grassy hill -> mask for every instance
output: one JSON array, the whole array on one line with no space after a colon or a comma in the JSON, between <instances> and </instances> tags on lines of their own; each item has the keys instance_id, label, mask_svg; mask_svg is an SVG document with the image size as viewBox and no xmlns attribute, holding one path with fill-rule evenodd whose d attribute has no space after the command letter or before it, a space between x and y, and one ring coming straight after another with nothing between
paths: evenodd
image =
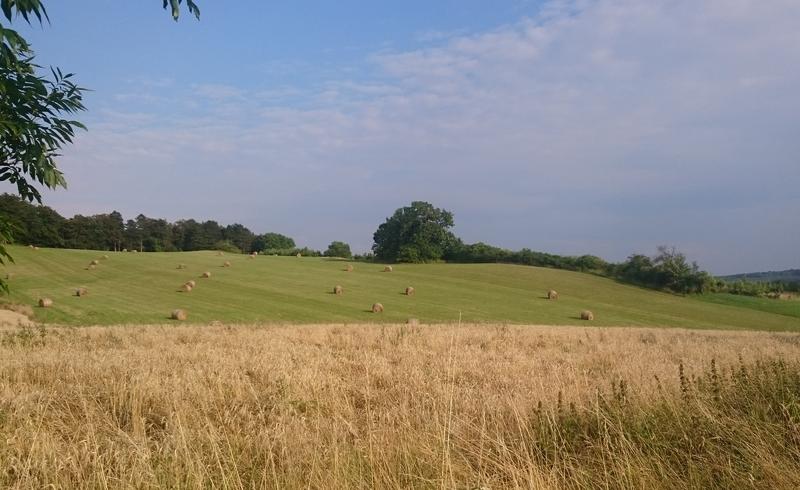
<instances>
[{"instance_id":1,"label":"grassy hill","mask_svg":"<svg viewBox=\"0 0 800 490\"><path fill-rule=\"evenodd\" d=\"M398 323L414 317L425 323L456 322L460 313L464 322L503 322L519 324L580 324L579 313L585 308L594 311L596 325L674 326L706 328L736 328L774 330L800 330L800 318L733 305L715 304L620 284L608 279L574 272L523 266L484 264L397 265L392 273L382 273L383 265L356 263L354 272L344 272L345 262L321 258L223 256L210 252L168 253L112 253L94 270L85 270L90 261L103 255L100 251L10 248L17 262L5 268L14 275L10 280L12 302L34 305L40 296L54 299L53 308L33 308L39 321L73 325L96 325L164 323L173 308L187 309L191 324L215 321L245 323ZM179 286L191 278L198 284L191 293L178 292ZM555 289L562 295L558 301L545 300L546 290ZM384 314L373 314L368 310L375 301L386 307ZM87 287L89 296L74 297L76 287ZM415 287L417 294L409 298L402 293L407 285ZM338 284L345 288L342 297L331 294L332 288ZM213 275L208 279L198 278L206 270ZM221 267L226 259L232 263L230 268ZM177 269L178 264L185 264L187 269Z\"/></svg>"},{"instance_id":2,"label":"grassy hill","mask_svg":"<svg viewBox=\"0 0 800 490\"><path fill-rule=\"evenodd\" d=\"M762 297L758 297L720 293L715 294L708 294L697 297L701 301L718 304L735 306L795 317L800 319L800 299L780 300Z\"/></svg>"}]
</instances>

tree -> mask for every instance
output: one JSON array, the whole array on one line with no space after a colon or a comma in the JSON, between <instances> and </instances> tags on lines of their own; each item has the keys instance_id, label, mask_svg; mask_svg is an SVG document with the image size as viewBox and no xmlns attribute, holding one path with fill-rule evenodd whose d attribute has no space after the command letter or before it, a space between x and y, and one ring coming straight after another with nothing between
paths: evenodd
<instances>
[{"instance_id":1,"label":"tree","mask_svg":"<svg viewBox=\"0 0 800 490\"><path fill-rule=\"evenodd\" d=\"M200 224L198 235L195 238L195 250L211 250L215 249L215 244L223 239L222 229L216 220L208 220Z\"/></svg>"},{"instance_id":2,"label":"tree","mask_svg":"<svg viewBox=\"0 0 800 490\"><path fill-rule=\"evenodd\" d=\"M177 248L183 251L187 251L198 250L195 245L196 239L200 232L200 225L194 219L190 219L186 220L180 220L173 225L173 235L175 242Z\"/></svg>"},{"instance_id":3,"label":"tree","mask_svg":"<svg viewBox=\"0 0 800 490\"><path fill-rule=\"evenodd\" d=\"M241 254L242 250L235 244L229 240L220 240L214 244L214 249L220 251L226 252L234 254Z\"/></svg>"},{"instance_id":4,"label":"tree","mask_svg":"<svg viewBox=\"0 0 800 490\"><path fill-rule=\"evenodd\" d=\"M102 221L105 232L106 242L107 247L116 251L120 250L122 248L121 244L124 237L124 221L122 215L117 211L113 211L107 215L102 215Z\"/></svg>"},{"instance_id":5,"label":"tree","mask_svg":"<svg viewBox=\"0 0 800 490\"><path fill-rule=\"evenodd\" d=\"M86 129L82 123L68 118L74 114L85 110L82 100L85 89L73 82L71 73L64 74L59 68L50 68L52 79L38 74L40 67L34 63L34 53L29 43L17 32L0 24L0 180L16 184L18 194L24 199L41 203L41 195L35 183L53 189L66 186L66 179L55 163L61 147L71 143L77 129ZM8 22L12 23L15 17L21 16L29 25L34 17L41 23L49 18L42 0L0 0L0 9ZM4 246L12 240L12 225L0 215L0 264L13 260ZM179 17L183 0L163 0L163 9L170 9L175 21ZM186 8L199 19L199 9L193 0L186 0ZM0 278L0 289L7 291L7 284Z\"/></svg>"},{"instance_id":6,"label":"tree","mask_svg":"<svg viewBox=\"0 0 800 490\"><path fill-rule=\"evenodd\" d=\"M258 236L254 241L252 247L253 251L278 250L285 250L294 249L296 246L295 241L290 237L277 233L270 232Z\"/></svg>"},{"instance_id":7,"label":"tree","mask_svg":"<svg viewBox=\"0 0 800 490\"><path fill-rule=\"evenodd\" d=\"M140 229L136 220L128 219L125 225L124 234L124 243L127 245L123 248L130 250L139 250L142 248L143 234L143 230Z\"/></svg>"},{"instance_id":8,"label":"tree","mask_svg":"<svg viewBox=\"0 0 800 490\"><path fill-rule=\"evenodd\" d=\"M653 258L638 254L631 255L625 262L615 266L612 271L618 277L626 281L652 288L661 289L683 294L692 293L702 293L713 287L714 283L713 277L705 271L701 271L695 262L689 263L685 255L673 247L659 246L657 255Z\"/></svg>"},{"instance_id":9,"label":"tree","mask_svg":"<svg viewBox=\"0 0 800 490\"><path fill-rule=\"evenodd\" d=\"M385 223L381 224L373 236L374 242L372 249L379 260L419 263L440 260L451 245L458 241L449 229L454 226L453 214L443 209L436 208L427 202L415 201L409 206L397 209L391 218L387 218Z\"/></svg>"},{"instance_id":10,"label":"tree","mask_svg":"<svg viewBox=\"0 0 800 490\"><path fill-rule=\"evenodd\" d=\"M652 260L658 273L659 286L675 292L687 292L692 274L698 272L697 264L689 264L685 255L679 252L675 247L658 246L658 255Z\"/></svg>"},{"instance_id":11,"label":"tree","mask_svg":"<svg viewBox=\"0 0 800 490\"><path fill-rule=\"evenodd\" d=\"M228 241L241 251L252 251L252 246L255 236L248 228L240 224L237 223L227 226L222 230L225 241Z\"/></svg>"},{"instance_id":12,"label":"tree","mask_svg":"<svg viewBox=\"0 0 800 490\"><path fill-rule=\"evenodd\" d=\"M175 251L172 236L172 227L166 220L150 218L140 214L136 219L138 229L141 231L140 251L154 252L167 251Z\"/></svg>"},{"instance_id":13,"label":"tree","mask_svg":"<svg viewBox=\"0 0 800 490\"><path fill-rule=\"evenodd\" d=\"M627 258L626 262L622 263L617 267L619 276L626 281L638 284L654 287L656 280L656 273L653 262L648 256L641 254L633 254Z\"/></svg>"},{"instance_id":14,"label":"tree","mask_svg":"<svg viewBox=\"0 0 800 490\"><path fill-rule=\"evenodd\" d=\"M333 241L328 247L324 254L327 257L352 258L352 253L349 244L339 241Z\"/></svg>"},{"instance_id":15,"label":"tree","mask_svg":"<svg viewBox=\"0 0 800 490\"><path fill-rule=\"evenodd\" d=\"M588 271L605 272L608 266L607 262L601 258L593 255L583 255L575 258L575 267L581 271Z\"/></svg>"}]
</instances>

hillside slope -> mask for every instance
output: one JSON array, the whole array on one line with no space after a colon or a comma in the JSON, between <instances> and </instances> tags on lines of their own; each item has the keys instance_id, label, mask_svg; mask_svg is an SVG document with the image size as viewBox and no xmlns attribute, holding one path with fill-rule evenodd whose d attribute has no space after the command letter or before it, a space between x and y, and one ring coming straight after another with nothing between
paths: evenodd
<instances>
[{"instance_id":1,"label":"hillside slope","mask_svg":"<svg viewBox=\"0 0 800 490\"><path fill-rule=\"evenodd\" d=\"M799 318L727 305L719 305L620 284L608 279L574 272L523 266L491 264L463 264L397 265L392 273L385 273L381 264L354 263L354 272L344 272L345 262L321 258L217 256L215 252L166 253L112 253L94 270L85 270L90 261L101 257L102 251L12 248L16 263L5 268L11 274L11 302L34 305L40 296L54 299L53 308L33 308L38 321L75 325L151 324L164 323L174 308L186 308L191 323L205 323L217 320L228 323L399 323L413 317L424 323L456 322L460 314L464 322L503 322L519 324L580 324L579 311L587 308L595 313L594 325L667 326L780 330L800 330ZM179 293L178 288L189 279L197 280L197 287L191 293ZM375 301L385 305L384 314L373 314L368 310ZM557 289L561 297L556 302L545 299L547 289ZM73 296L76 287L87 287L90 293L84 297ZM337 283L345 288L342 297L330 293ZM407 285L416 288L415 297L402 294ZM212 273L211 279L198 278L205 270ZM228 269L222 266L225 260L233 263ZM177 269L178 264L185 264L187 269Z\"/></svg>"}]
</instances>

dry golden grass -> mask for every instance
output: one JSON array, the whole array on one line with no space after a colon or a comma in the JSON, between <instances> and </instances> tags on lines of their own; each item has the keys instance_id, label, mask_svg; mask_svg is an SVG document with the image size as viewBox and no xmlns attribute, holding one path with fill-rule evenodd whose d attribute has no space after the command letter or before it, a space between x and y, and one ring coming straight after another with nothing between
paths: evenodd
<instances>
[{"instance_id":1,"label":"dry golden grass","mask_svg":"<svg viewBox=\"0 0 800 490\"><path fill-rule=\"evenodd\" d=\"M734 380L756 361L800 358L800 334L578 327L437 326L194 326L168 326L5 329L0 347L0 488L247 488L586 488L602 485L620 488L691 488L718 481L721 487L748 474L754 487L788 488L799 483L796 441L774 443L771 425L743 423L728 411L726 384L712 392L719 405L687 401L692 389L681 385L678 365L684 366L684 385L697 384L697 399L704 393L702 379ZM648 421L653 416L665 422L664 434L645 447L627 432L626 419ZM704 439L689 448L683 470L681 439L676 437L672 453L656 445L679 429ZM737 443L735 458L727 454L714 433ZM785 434L797 429L798 407L790 408ZM707 378L710 359L715 359L712 378ZM739 469L739 458L751 466Z\"/></svg>"}]
</instances>

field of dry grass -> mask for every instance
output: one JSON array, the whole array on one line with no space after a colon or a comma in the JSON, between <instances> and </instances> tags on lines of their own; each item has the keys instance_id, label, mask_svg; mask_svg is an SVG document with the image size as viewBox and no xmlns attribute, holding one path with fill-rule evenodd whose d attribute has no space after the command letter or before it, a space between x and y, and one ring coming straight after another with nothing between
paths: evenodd
<instances>
[{"instance_id":1,"label":"field of dry grass","mask_svg":"<svg viewBox=\"0 0 800 490\"><path fill-rule=\"evenodd\" d=\"M800 334L783 333L577 327L441 326L169 326L5 329L0 337L0 488L250 488L632 488L757 487L798 488L800 476Z\"/></svg>"}]
</instances>

